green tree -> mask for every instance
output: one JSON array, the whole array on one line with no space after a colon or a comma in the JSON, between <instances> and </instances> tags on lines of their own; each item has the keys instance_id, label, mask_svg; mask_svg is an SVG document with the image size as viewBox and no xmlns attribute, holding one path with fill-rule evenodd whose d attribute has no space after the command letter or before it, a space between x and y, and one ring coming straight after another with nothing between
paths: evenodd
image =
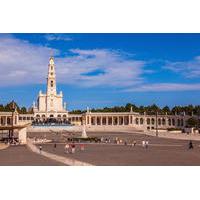
<instances>
[{"instance_id":1,"label":"green tree","mask_svg":"<svg viewBox=\"0 0 200 200\"><path fill-rule=\"evenodd\" d=\"M171 112L169 107L167 106L166 106L162 108L162 112L163 114L167 113L170 114L170 112Z\"/></svg>"},{"instance_id":2,"label":"green tree","mask_svg":"<svg viewBox=\"0 0 200 200\"><path fill-rule=\"evenodd\" d=\"M190 127L198 127L199 126L199 122L198 119L197 119L193 117L192 117L188 119L187 122L187 126Z\"/></svg>"},{"instance_id":3,"label":"green tree","mask_svg":"<svg viewBox=\"0 0 200 200\"><path fill-rule=\"evenodd\" d=\"M27 113L27 111L26 107L22 107L20 110L20 113L25 114Z\"/></svg>"}]
</instances>

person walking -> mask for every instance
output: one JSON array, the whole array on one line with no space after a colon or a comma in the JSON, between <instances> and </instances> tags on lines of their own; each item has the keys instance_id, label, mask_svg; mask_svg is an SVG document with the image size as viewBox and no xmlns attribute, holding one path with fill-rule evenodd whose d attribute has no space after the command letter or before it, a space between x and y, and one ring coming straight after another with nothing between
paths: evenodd
<instances>
[{"instance_id":1,"label":"person walking","mask_svg":"<svg viewBox=\"0 0 200 200\"><path fill-rule=\"evenodd\" d=\"M57 145L58 144L54 143L54 150L56 150Z\"/></svg>"},{"instance_id":2,"label":"person walking","mask_svg":"<svg viewBox=\"0 0 200 200\"><path fill-rule=\"evenodd\" d=\"M145 141L145 147L147 150L149 143L148 141Z\"/></svg>"},{"instance_id":3,"label":"person walking","mask_svg":"<svg viewBox=\"0 0 200 200\"><path fill-rule=\"evenodd\" d=\"M72 154L76 153L75 152L75 144L72 144L71 149L72 147Z\"/></svg>"},{"instance_id":4,"label":"person walking","mask_svg":"<svg viewBox=\"0 0 200 200\"><path fill-rule=\"evenodd\" d=\"M42 151L42 144L41 146L40 144L39 149L40 155Z\"/></svg>"},{"instance_id":5,"label":"person walking","mask_svg":"<svg viewBox=\"0 0 200 200\"><path fill-rule=\"evenodd\" d=\"M80 148L82 152L83 150L84 152L85 148L84 144L80 144Z\"/></svg>"},{"instance_id":6,"label":"person walking","mask_svg":"<svg viewBox=\"0 0 200 200\"><path fill-rule=\"evenodd\" d=\"M193 145L192 141L190 139L189 144L189 149L193 149L194 148Z\"/></svg>"},{"instance_id":7,"label":"person walking","mask_svg":"<svg viewBox=\"0 0 200 200\"><path fill-rule=\"evenodd\" d=\"M65 153L67 153L68 155L69 151L69 145L70 144L66 143L65 148Z\"/></svg>"},{"instance_id":8,"label":"person walking","mask_svg":"<svg viewBox=\"0 0 200 200\"><path fill-rule=\"evenodd\" d=\"M142 143L142 147L145 147L145 143L146 143L143 139Z\"/></svg>"}]
</instances>

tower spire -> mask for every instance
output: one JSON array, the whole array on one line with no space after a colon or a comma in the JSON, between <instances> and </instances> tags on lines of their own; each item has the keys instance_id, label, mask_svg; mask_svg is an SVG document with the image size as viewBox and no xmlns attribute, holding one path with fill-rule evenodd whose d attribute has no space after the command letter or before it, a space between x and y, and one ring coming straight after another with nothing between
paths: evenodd
<instances>
[{"instance_id":1,"label":"tower spire","mask_svg":"<svg viewBox=\"0 0 200 200\"><path fill-rule=\"evenodd\" d=\"M47 85L47 95L55 95L57 94L56 89L56 76L55 69L54 58L52 57L50 57L49 61L48 70Z\"/></svg>"}]
</instances>

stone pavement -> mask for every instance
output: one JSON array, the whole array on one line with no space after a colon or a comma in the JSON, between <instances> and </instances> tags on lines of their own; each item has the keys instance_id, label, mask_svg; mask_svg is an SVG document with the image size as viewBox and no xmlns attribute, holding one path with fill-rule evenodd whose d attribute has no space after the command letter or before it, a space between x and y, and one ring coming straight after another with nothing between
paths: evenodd
<instances>
[{"instance_id":1,"label":"stone pavement","mask_svg":"<svg viewBox=\"0 0 200 200\"><path fill-rule=\"evenodd\" d=\"M67 157L86 162L99 166L200 166L200 141L193 141L194 149L189 151L188 146L188 140L181 140L164 138L154 137L147 135L135 133L109 132L110 133L100 132L88 132L88 136L95 136L99 137L103 135L104 137L111 138L119 137L121 139L129 141L133 139L137 141L136 147L127 146L123 145L109 144L91 144L89 143L85 145L85 150L83 151L80 150L80 145L76 144L76 154L68 154ZM62 156L66 156L64 149L64 144L57 143L57 149L54 148L54 143L49 144L44 144L43 147L44 151ZM143 140L149 140L149 148L147 149L143 148L141 144Z\"/></svg>"},{"instance_id":2,"label":"stone pavement","mask_svg":"<svg viewBox=\"0 0 200 200\"><path fill-rule=\"evenodd\" d=\"M8 148L8 145L3 143L0 143L0 150Z\"/></svg>"},{"instance_id":3,"label":"stone pavement","mask_svg":"<svg viewBox=\"0 0 200 200\"><path fill-rule=\"evenodd\" d=\"M55 154L46 152L42 150L41 153L38 148L38 147L34 145L32 140L30 139L28 139L28 141L27 145L31 150L32 151L37 154L39 154L43 156L56 161L62 163L66 165L73 166L90 166L91 164L81 161L71 158L66 157L66 155L64 156L59 156Z\"/></svg>"},{"instance_id":4,"label":"stone pavement","mask_svg":"<svg viewBox=\"0 0 200 200\"><path fill-rule=\"evenodd\" d=\"M40 155L34 153L29 150L25 145L20 145L22 146L11 146L5 149L1 150L0 151L0 166L54 166L65 165L61 163L51 160Z\"/></svg>"}]
</instances>

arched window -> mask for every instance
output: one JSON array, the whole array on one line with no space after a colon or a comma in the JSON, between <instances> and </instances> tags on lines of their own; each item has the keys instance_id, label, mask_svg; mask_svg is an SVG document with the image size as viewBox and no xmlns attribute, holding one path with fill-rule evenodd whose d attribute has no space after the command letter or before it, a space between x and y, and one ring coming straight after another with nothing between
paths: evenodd
<instances>
[{"instance_id":1,"label":"arched window","mask_svg":"<svg viewBox=\"0 0 200 200\"><path fill-rule=\"evenodd\" d=\"M165 125L166 123L166 121L163 117L162 121L162 125Z\"/></svg>"},{"instance_id":2,"label":"arched window","mask_svg":"<svg viewBox=\"0 0 200 200\"><path fill-rule=\"evenodd\" d=\"M177 125L180 126L180 119L177 120Z\"/></svg>"},{"instance_id":3,"label":"arched window","mask_svg":"<svg viewBox=\"0 0 200 200\"><path fill-rule=\"evenodd\" d=\"M151 120L151 124L154 125L155 121L155 119L153 117Z\"/></svg>"},{"instance_id":4,"label":"arched window","mask_svg":"<svg viewBox=\"0 0 200 200\"><path fill-rule=\"evenodd\" d=\"M144 120L143 122L143 118L140 118L140 124L143 124Z\"/></svg>"},{"instance_id":5,"label":"arched window","mask_svg":"<svg viewBox=\"0 0 200 200\"><path fill-rule=\"evenodd\" d=\"M8 116L7 120L7 124L10 125L11 124L11 120Z\"/></svg>"},{"instance_id":6,"label":"arched window","mask_svg":"<svg viewBox=\"0 0 200 200\"><path fill-rule=\"evenodd\" d=\"M184 122L182 118L181 121L181 126L184 126Z\"/></svg>"},{"instance_id":7,"label":"arched window","mask_svg":"<svg viewBox=\"0 0 200 200\"><path fill-rule=\"evenodd\" d=\"M51 81L51 87L53 87L54 83L53 85L53 81Z\"/></svg>"},{"instance_id":8,"label":"arched window","mask_svg":"<svg viewBox=\"0 0 200 200\"><path fill-rule=\"evenodd\" d=\"M137 117L135 120L136 124L139 124L139 119Z\"/></svg>"},{"instance_id":9,"label":"arched window","mask_svg":"<svg viewBox=\"0 0 200 200\"><path fill-rule=\"evenodd\" d=\"M147 123L149 126L150 122L150 118L147 118Z\"/></svg>"}]
</instances>

